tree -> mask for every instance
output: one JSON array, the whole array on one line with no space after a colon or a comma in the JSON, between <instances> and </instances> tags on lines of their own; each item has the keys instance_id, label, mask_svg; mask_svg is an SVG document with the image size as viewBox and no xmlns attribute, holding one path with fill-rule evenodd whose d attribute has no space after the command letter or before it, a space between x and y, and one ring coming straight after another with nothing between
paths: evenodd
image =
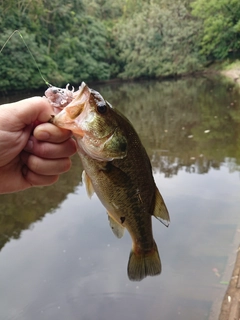
<instances>
[{"instance_id":1,"label":"tree","mask_svg":"<svg viewBox=\"0 0 240 320\"><path fill-rule=\"evenodd\" d=\"M45 84L44 80L41 75L42 74L47 80L51 82L55 76L56 70L56 64L47 54L47 48L43 45L39 46L36 42L35 36L22 29L21 35L23 36L25 43L24 43L19 35L15 34L11 39L8 45L6 45L0 54L0 83L1 91L12 90L17 89L17 90L38 88L44 86ZM10 30L6 30L0 34L0 47L2 47L6 40L11 35L12 31ZM31 60L31 55L28 50L29 47L34 54L34 58ZM27 44L28 48L24 45ZM41 74L40 74L39 70L41 70Z\"/></svg>"},{"instance_id":2,"label":"tree","mask_svg":"<svg viewBox=\"0 0 240 320\"><path fill-rule=\"evenodd\" d=\"M232 55L240 55L240 0L197 0L192 3L192 14L203 20L203 30L201 38L201 42L202 48L201 52L210 59L223 59Z\"/></svg>"},{"instance_id":3,"label":"tree","mask_svg":"<svg viewBox=\"0 0 240 320\"><path fill-rule=\"evenodd\" d=\"M0 56L0 76L1 90L3 91L16 89L33 88L41 87L44 83L41 79L38 66L45 78L54 85L61 86L69 82L76 83L89 80L109 79L110 75L110 67L108 63L109 58L109 34L103 23L99 20L85 14L82 0L52 0L50 3L45 0L32 1L28 0L20 0L16 7L13 1L7 2L0 2L0 49L13 31L19 29L24 40L18 35L14 35L5 47ZM31 61L31 55L29 49L37 61L38 67L34 61ZM24 41L27 43L28 48L25 46Z\"/></svg>"},{"instance_id":4,"label":"tree","mask_svg":"<svg viewBox=\"0 0 240 320\"><path fill-rule=\"evenodd\" d=\"M70 33L69 31L63 33L57 38L57 42L53 55L55 57L59 70L67 81L68 82L78 83L84 80L105 80L110 78L110 67L107 62L108 56L108 36L104 25L99 21L95 21L95 19L89 16L78 16L77 28Z\"/></svg>"},{"instance_id":5,"label":"tree","mask_svg":"<svg viewBox=\"0 0 240 320\"><path fill-rule=\"evenodd\" d=\"M201 60L198 52L197 39L197 35L200 29L200 25L196 19L193 19L187 9L180 1L167 3L163 1L153 1L142 6L142 11L136 13L130 18L124 19L116 26L115 31L116 40L120 50L120 60L124 66L123 72L120 74L124 78L135 78L145 76L151 77L168 76L192 72L201 68Z\"/></svg>"}]
</instances>

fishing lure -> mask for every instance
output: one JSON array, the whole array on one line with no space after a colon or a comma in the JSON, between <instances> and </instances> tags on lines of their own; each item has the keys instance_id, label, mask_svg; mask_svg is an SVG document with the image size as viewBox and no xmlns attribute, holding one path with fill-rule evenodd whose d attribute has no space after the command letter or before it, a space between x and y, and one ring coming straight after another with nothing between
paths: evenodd
<instances>
[{"instance_id":1,"label":"fishing lure","mask_svg":"<svg viewBox=\"0 0 240 320\"><path fill-rule=\"evenodd\" d=\"M72 87L72 90L68 90L69 84L67 84L65 89L56 87L55 86L51 86L45 91L45 95L51 103L53 107L62 109L65 107L75 98L78 91L75 91L74 87Z\"/></svg>"}]
</instances>

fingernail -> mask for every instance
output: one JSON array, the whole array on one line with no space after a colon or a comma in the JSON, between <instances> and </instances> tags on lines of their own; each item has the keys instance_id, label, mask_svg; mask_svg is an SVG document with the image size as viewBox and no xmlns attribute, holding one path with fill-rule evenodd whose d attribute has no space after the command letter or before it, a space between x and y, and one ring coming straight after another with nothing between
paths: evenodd
<instances>
[{"instance_id":1,"label":"fingernail","mask_svg":"<svg viewBox=\"0 0 240 320\"><path fill-rule=\"evenodd\" d=\"M33 148L33 141L30 139L29 139L24 149L26 151L31 151Z\"/></svg>"},{"instance_id":2,"label":"fingernail","mask_svg":"<svg viewBox=\"0 0 240 320\"><path fill-rule=\"evenodd\" d=\"M48 132L44 131L40 131L36 133L38 134L34 136L39 140L45 140L45 141L49 139L50 138L50 134Z\"/></svg>"}]
</instances>

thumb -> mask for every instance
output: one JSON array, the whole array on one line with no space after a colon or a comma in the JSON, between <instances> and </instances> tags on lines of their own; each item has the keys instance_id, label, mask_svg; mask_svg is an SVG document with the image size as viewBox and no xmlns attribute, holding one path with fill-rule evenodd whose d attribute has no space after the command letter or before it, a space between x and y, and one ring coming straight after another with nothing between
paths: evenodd
<instances>
[{"instance_id":1,"label":"thumb","mask_svg":"<svg viewBox=\"0 0 240 320\"><path fill-rule=\"evenodd\" d=\"M51 114L54 113L51 106L45 97L33 97L31 98L25 99L17 102L8 104L1 106L0 112L3 107L5 110L5 115L7 122L8 127L11 122L14 126L14 131L18 130L36 121L43 122L47 122L51 118Z\"/></svg>"}]
</instances>

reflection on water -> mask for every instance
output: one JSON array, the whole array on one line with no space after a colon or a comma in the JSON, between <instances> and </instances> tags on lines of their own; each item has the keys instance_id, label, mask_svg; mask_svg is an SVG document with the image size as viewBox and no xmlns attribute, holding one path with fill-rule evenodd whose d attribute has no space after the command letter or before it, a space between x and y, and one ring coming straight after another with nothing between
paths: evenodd
<instances>
[{"instance_id":1,"label":"reflection on water","mask_svg":"<svg viewBox=\"0 0 240 320\"><path fill-rule=\"evenodd\" d=\"M126 270L131 240L127 232L121 241L115 238L109 227L105 210L95 196L90 202L81 181L82 166L77 156L73 158L73 166L70 172L62 176L56 185L45 188L36 188L15 194L0 195L0 319L8 320L69 319L161 319L165 320L180 319L208 319L213 304L224 292L228 266L234 264L235 244L239 222L240 116L239 94L232 86L217 80L201 79L192 79L173 82L148 82L95 86L113 105L118 107L133 123L145 146L152 162L156 183L165 200L171 216L170 228L163 228L157 220L153 220L154 235L160 252L163 268L161 276L146 279L139 283L133 283L128 280Z\"/></svg>"},{"instance_id":2,"label":"reflection on water","mask_svg":"<svg viewBox=\"0 0 240 320\"><path fill-rule=\"evenodd\" d=\"M0 195L0 249L12 238L18 239L22 230L30 228L32 223L43 218L45 214L53 212L61 203L66 197L68 193L74 192L74 188L81 183L81 179L82 167L78 157L76 155L72 160L74 170L69 171L65 176L61 176L57 184L44 188L33 188L22 192L5 195Z\"/></svg>"}]
</instances>

